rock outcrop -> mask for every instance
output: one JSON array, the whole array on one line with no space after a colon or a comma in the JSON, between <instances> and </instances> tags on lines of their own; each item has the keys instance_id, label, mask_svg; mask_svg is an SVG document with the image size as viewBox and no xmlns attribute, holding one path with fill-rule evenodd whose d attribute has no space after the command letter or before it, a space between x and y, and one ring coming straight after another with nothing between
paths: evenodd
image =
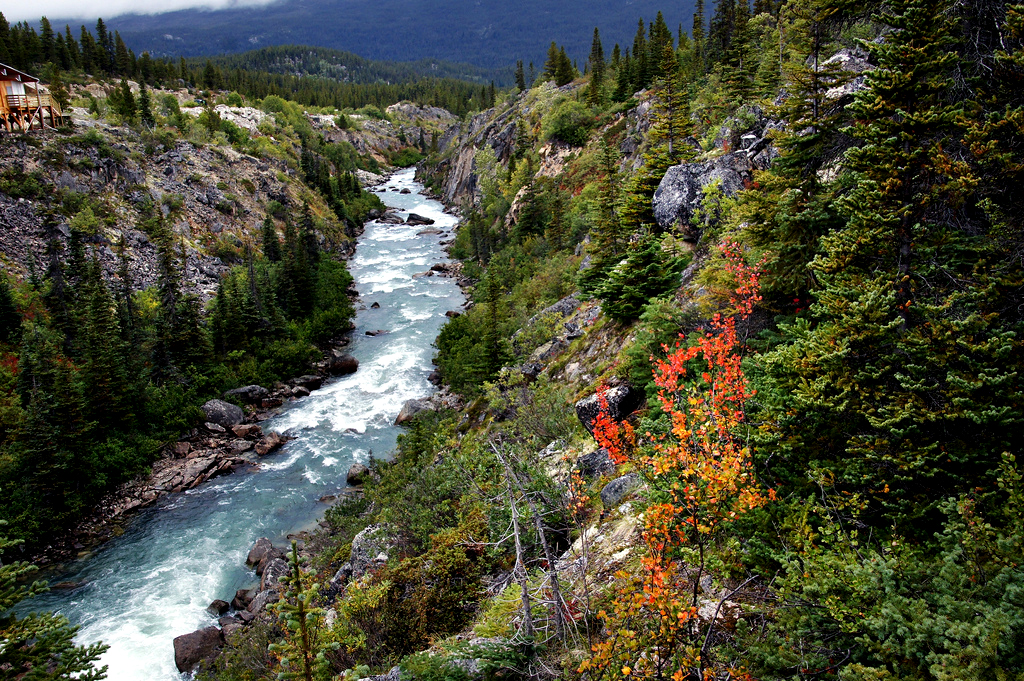
<instances>
[{"instance_id":1,"label":"rock outcrop","mask_svg":"<svg viewBox=\"0 0 1024 681\"><path fill-rule=\"evenodd\" d=\"M216 627L209 627L176 637L173 641L175 664L180 673L191 673L201 661L215 656L224 643L224 637L222 631Z\"/></svg>"},{"instance_id":2,"label":"rock outcrop","mask_svg":"<svg viewBox=\"0 0 1024 681\"><path fill-rule=\"evenodd\" d=\"M578 401L575 405L575 409L577 416L586 429L593 435L594 423L601 410L603 400L606 405L608 416L617 421L623 421L644 403L644 393L628 385L623 385L600 392Z\"/></svg>"},{"instance_id":3,"label":"rock outcrop","mask_svg":"<svg viewBox=\"0 0 1024 681\"><path fill-rule=\"evenodd\" d=\"M214 399L203 404L201 408L208 422L227 428L241 423L245 417L243 410L239 407L219 399Z\"/></svg>"}]
</instances>

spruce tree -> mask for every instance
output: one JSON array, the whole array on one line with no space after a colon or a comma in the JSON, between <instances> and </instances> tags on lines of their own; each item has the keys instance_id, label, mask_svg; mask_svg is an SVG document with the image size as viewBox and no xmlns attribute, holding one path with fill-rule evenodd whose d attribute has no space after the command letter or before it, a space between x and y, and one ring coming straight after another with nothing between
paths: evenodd
<instances>
[{"instance_id":1,"label":"spruce tree","mask_svg":"<svg viewBox=\"0 0 1024 681\"><path fill-rule=\"evenodd\" d=\"M0 642L0 668L12 679L37 679L41 681L99 681L106 678L106 667L95 668L94 664L109 647L99 643L86 646L76 646L73 639L79 628L71 626L65 617L48 613L15 614L15 609L21 602L48 590L46 583L41 581L28 582L39 569L24 561L7 561L0 563ZM19 544L0 535L0 553Z\"/></svg>"},{"instance_id":2,"label":"spruce tree","mask_svg":"<svg viewBox=\"0 0 1024 681\"><path fill-rule=\"evenodd\" d=\"M15 304L13 293L8 278L4 275L0 275L0 343L15 343L20 339L22 318Z\"/></svg>"},{"instance_id":3,"label":"spruce tree","mask_svg":"<svg viewBox=\"0 0 1024 681\"><path fill-rule=\"evenodd\" d=\"M604 52L599 33L598 28L595 26L591 50L589 59L590 71L590 82L588 87L587 98L588 103L592 106L597 106L601 104L605 67Z\"/></svg>"},{"instance_id":4,"label":"spruce tree","mask_svg":"<svg viewBox=\"0 0 1024 681\"><path fill-rule=\"evenodd\" d=\"M956 61L945 2L892 0L877 19L893 29L885 40L868 46L879 67L866 75L868 88L857 95L851 109L856 122L851 132L861 144L846 155L853 174L852 189L838 203L845 224L823 238L823 254L813 263L822 283L808 318L782 328L787 342L764 359L768 379L758 398L770 407L774 446L763 448L786 459L774 472L796 486L810 475L858 498L865 507L864 521L883 517L903 532L932 536L937 519L937 501L957 492L992 495L1002 452L1019 449L1023 419L1017 406L1024 396L1016 378L1024 368L1020 343L1000 313L1000 292L1007 276L991 265L994 241L963 227L974 222L971 189L977 182L954 157L961 113L947 98L947 85Z\"/></svg>"},{"instance_id":5,"label":"spruce tree","mask_svg":"<svg viewBox=\"0 0 1024 681\"><path fill-rule=\"evenodd\" d=\"M515 79L517 88L521 93L527 89L526 79L523 62L521 59L516 62Z\"/></svg>"},{"instance_id":6,"label":"spruce tree","mask_svg":"<svg viewBox=\"0 0 1024 681\"><path fill-rule=\"evenodd\" d=\"M602 310L609 316L618 321L628 321L638 319L645 308L652 300L672 292L678 288L682 262L665 253L659 238L646 232L636 242L629 244L625 260L611 270L595 294L602 299Z\"/></svg>"},{"instance_id":7,"label":"spruce tree","mask_svg":"<svg viewBox=\"0 0 1024 681\"><path fill-rule=\"evenodd\" d=\"M281 259L281 248L273 218L268 214L265 218L262 226L261 233L262 250L265 258L271 262L279 262Z\"/></svg>"}]
</instances>

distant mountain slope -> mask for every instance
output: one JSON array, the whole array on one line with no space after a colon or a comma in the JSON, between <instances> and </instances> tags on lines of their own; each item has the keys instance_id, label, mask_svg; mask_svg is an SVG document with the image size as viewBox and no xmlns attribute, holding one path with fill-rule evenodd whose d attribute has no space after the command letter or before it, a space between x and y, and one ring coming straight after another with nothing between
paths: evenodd
<instances>
[{"instance_id":1,"label":"distant mountain slope","mask_svg":"<svg viewBox=\"0 0 1024 681\"><path fill-rule=\"evenodd\" d=\"M437 78L451 78L485 84L492 80L505 84L512 81L513 69L509 66L488 69L468 64L458 64L446 61L425 59L413 62L382 61L366 59L347 51L303 45L284 45L262 48L241 53L213 57L210 61L222 68L234 68L298 76L316 76L352 83L402 83L415 81L424 77ZM192 59L200 66L203 62L203 57Z\"/></svg>"},{"instance_id":2,"label":"distant mountain slope","mask_svg":"<svg viewBox=\"0 0 1024 681\"><path fill-rule=\"evenodd\" d=\"M679 24L688 32L692 19L694 0L670 4L648 0L594 0L586 2L563 0L436 0L289 0L264 7L210 11L187 10L157 15L128 15L109 19L108 26L119 31L137 53L148 50L154 55L189 56L238 52L270 45L305 44L351 51L366 58L405 61L432 59L472 63L486 68L507 67L517 59L534 62L539 68L551 39L565 45L571 57L582 63L589 51L594 25L599 27L609 52L614 42L631 43L639 16L651 22L659 9L666 12L665 19L674 31Z\"/></svg>"}]
</instances>

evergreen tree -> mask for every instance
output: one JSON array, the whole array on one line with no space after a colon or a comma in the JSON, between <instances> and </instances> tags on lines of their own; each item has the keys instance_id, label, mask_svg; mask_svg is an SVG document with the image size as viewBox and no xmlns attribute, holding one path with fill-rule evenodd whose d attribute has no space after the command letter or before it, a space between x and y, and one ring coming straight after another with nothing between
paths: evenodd
<instances>
[{"instance_id":1,"label":"evergreen tree","mask_svg":"<svg viewBox=\"0 0 1024 681\"><path fill-rule=\"evenodd\" d=\"M279 262L281 259L281 248L273 218L268 213L263 223L261 234L262 246L264 257L271 262Z\"/></svg>"},{"instance_id":2,"label":"evergreen tree","mask_svg":"<svg viewBox=\"0 0 1024 681\"><path fill-rule=\"evenodd\" d=\"M45 62L53 63L57 61L56 41L54 32L50 22L44 15L41 19L40 43L42 60Z\"/></svg>"},{"instance_id":3,"label":"evergreen tree","mask_svg":"<svg viewBox=\"0 0 1024 681\"><path fill-rule=\"evenodd\" d=\"M99 643L88 646L76 646L73 640L78 628L71 626L65 617L48 613L15 614L14 610L19 603L49 590L44 581L27 582L39 569L23 561L0 563L0 642L0 666L10 678L27 679L42 681L99 681L106 678L106 666L95 669L94 664L109 647ZM0 537L0 553L20 543Z\"/></svg>"},{"instance_id":4,"label":"evergreen tree","mask_svg":"<svg viewBox=\"0 0 1024 681\"><path fill-rule=\"evenodd\" d=\"M559 50L557 57L557 61L554 76L556 85L560 87L569 84L576 76L576 71L568 57L563 46Z\"/></svg>"},{"instance_id":5,"label":"evergreen tree","mask_svg":"<svg viewBox=\"0 0 1024 681\"><path fill-rule=\"evenodd\" d=\"M155 119L153 114L150 94L146 86L145 81L141 81L138 102L138 109L141 123L150 128L155 127Z\"/></svg>"},{"instance_id":6,"label":"evergreen tree","mask_svg":"<svg viewBox=\"0 0 1024 681\"><path fill-rule=\"evenodd\" d=\"M548 49L547 58L543 67L542 76L545 81L550 80L554 80L556 71L559 65L559 50L555 41L552 41Z\"/></svg>"},{"instance_id":7,"label":"evergreen tree","mask_svg":"<svg viewBox=\"0 0 1024 681\"><path fill-rule=\"evenodd\" d=\"M602 299L602 310L612 318L622 322L638 319L644 309L652 300L672 292L678 288L682 262L665 253L660 239L649 233L644 233L636 242L629 244L625 260L610 270L606 279L596 291L596 295Z\"/></svg>"},{"instance_id":8,"label":"evergreen tree","mask_svg":"<svg viewBox=\"0 0 1024 681\"><path fill-rule=\"evenodd\" d=\"M527 88L523 62L522 60L518 60L516 63L515 77L516 85L520 92L524 92Z\"/></svg>"},{"instance_id":9,"label":"evergreen tree","mask_svg":"<svg viewBox=\"0 0 1024 681\"><path fill-rule=\"evenodd\" d=\"M20 338L22 317L17 308L8 278L0 274L0 342L7 343L17 342Z\"/></svg>"},{"instance_id":10,"label":"evergreen tree","mask_svg":"<svg viewBox=\"0 0 1024 681\"><path fill-rule=\"evenodd\" d=\"M601 105L605 66L604 52L597 26L595 28L589 60L590 72L590 82L588 87L587 100L591 106L596 106Z\"/></svg>"},{"instance_id":11,"label":"evergreen tree","mask_svg":"<svg viewBox=\"0 0 1024 681\"><path fill-rule=\"evenodd\" d=\"M859 495L866 520L881 518L902 532L933 536L938 501L952 493L969 491L981 498L993 491L1001 452L1019 450L1022 419L1017 407L1024 395L1014 377L1023 369L1019 342L997 310L1004 274L990 266L994 241L977 235L971 204L972 179L953 158L959 112L945 94L955 60L946 4L920 0L893 0L878 19L894 29L885 40L869 46L878 67L867 75L868 89L858 94L851 108L856 122L852 132L862 145L848 153L854 186L838 205L846 224L823 238L823 253L814 263L822 283L808 319L783 327L787 343L766 357L767 390L760 393L773 414L774 450L787 459L774 473L798 486L808 472L843 493Z\"/></svg>"}]
</instances>

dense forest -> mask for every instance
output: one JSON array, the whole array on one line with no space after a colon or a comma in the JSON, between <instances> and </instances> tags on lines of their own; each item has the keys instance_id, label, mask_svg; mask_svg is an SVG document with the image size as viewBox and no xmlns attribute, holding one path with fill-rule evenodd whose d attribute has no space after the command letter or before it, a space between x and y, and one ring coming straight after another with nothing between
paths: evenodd
<instances>
[{"instance_id":1,"label":"dense forest","mask_svg":"<svg viewBox=\"0 0 1024 681\"><path fill-rule=\"evenodd\" d=\"M552 43L535 83L517 63L517 96L497 95L449 147L432 150L420 169L426 183L443 196L471 164L451 255L461 260L473 305L447 323L436 341L439 374L468 403L462 411L425 411L412 421L391 461L377 461L363 490L332 507L302 552L293 543L274 605L227 638L221 653L197 672L204 679L439 679L542 678L717 680L764 679L1014 679L1023 675L1024 485L1017 458L1022 442L1024 148L1024 5L999 1L851 0L698 0L689 35L672 29L662 15L638 22L632 42L608 49L596 28L582 69L564 44ZM70 408L60 425L86 428L92 417L45 395L57 372L81 372L77 383L100 395L91 351L76 333L145 333L151 390L161 395L161 368L189 365L173 351L176 335L198 329L184 300L174 327L157 314L150 325L89 321L127 308L114 291L108 305L85 256L73 270L55 269L18 285L3 312L22 347L7 361L18 420L9 432L11 462L43 446L28 425ZM305 141L301 167L323 196L343 196L344 176L319 171L332 152L312 137ZM288 287L258 287L289 316L297 309ZM672 192L690 197L668 215L664 210ZM294 260L309 241L292 235Z\"/></svg>"},{"instance_id":2,"label":"dense forest","mask_svg":"<svg viewBox=\"0 0 1024 681\"><path fill-rule=\"evenodd\" d=\"M68 73L88 74L97 78L128 78L156 87L176 85L179 81L195 87L234 90L254 99L275 95L312 107L359 108L370 105L382 108L399 101L408 100L445 108L460 115L482 106L481 88L488 88L477 68L464 75L460 67L446 64L424 64L416 65L369 61L344 53L323 49L315 59L308 52L311 48L278 48L213 59L153 58L148 51L138 54L128 46L118 31L110 31L102 19L98 20L93 31L83 26L74 34L69 24L57 31L44 16L38 31L26 21L12 25L0 14L0 62L25 71L41 71L48 78L62 84Z\"/></svg>"},{"instance_id":3,"label":"dense forest","mask_svg":"<svg viewBox=\"0 0 1024 681\"><path fill-rule=\"evenodd\" d=\"M384 4L363 0L336 0L312 3L284 3L215 10L186 10L158 15L122 15L110 21L130 43L157 56L202 56L214 53L245 52L257 47L301 44L348 51L366 58L395 61L438 60L472 64L489 69L506 69L517 58L541 63L547 42L555 36L567 45L574 58L584 59L595 23L611 38L623 41L630 36L638 14L653 16L660 8L668 13L674 29L680 21L688 28L693 5L691 0L667 9L650 0L638 0L627 4L602 0L588 3L585 13L574 2L527 0L512 5L491 0L446 0L430 3L401 0Z\"/></svg>"}]
</instances>

